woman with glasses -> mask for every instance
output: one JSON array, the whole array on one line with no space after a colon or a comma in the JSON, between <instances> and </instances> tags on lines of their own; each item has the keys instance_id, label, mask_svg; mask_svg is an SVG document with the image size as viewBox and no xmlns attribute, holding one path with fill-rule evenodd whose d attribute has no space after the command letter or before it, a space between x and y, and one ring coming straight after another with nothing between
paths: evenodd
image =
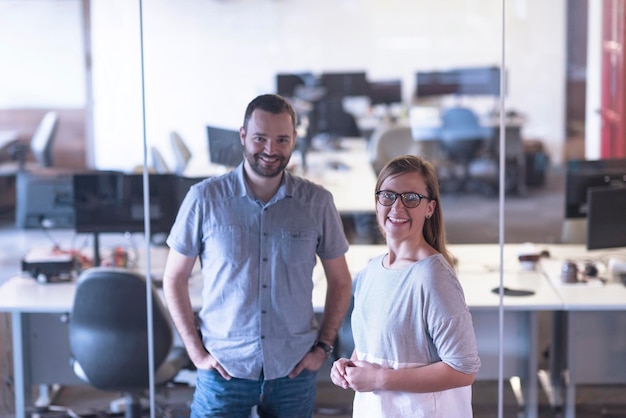
<instances>
[{"instance_id":1,"label":"woman with glasses","mask_svg":"<svg viewBox=\"0 0 626 418\"><path fill-rule=\"evenodd\" d=\"M464 293L453 268L452 257L446 250L445 233L436 172L432 164L419 157L405 155L390 161L379 173L375 194L377 222L387 244L387 252L371 260L367 267L357 274L354 283L354 309L351 318L355 349L350 359L342 358L334 362L330 378L338 386L355 391L353 417L472 417L471 385L480 366L472 320L464 298Z\"/></svg>"}]
</instances>

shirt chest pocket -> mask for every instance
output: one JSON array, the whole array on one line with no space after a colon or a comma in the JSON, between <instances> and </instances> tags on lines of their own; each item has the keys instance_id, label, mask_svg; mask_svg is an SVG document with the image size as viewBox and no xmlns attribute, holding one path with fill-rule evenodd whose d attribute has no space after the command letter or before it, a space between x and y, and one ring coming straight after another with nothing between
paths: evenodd
<instances>
[{"instance_id":1,"label":"shirt chest pocket","mask_svg":"<svg viewBox=\"0 0 626 418\"><path fill-rule=\"evenodd\" d=\"M314 263L317 244L317 236L315 231L309 230L283 228L281 231L281 252L284 262L294 266L313 261Z\"/></svg>"},{"instance_id":2,"label":"shirt chest pocket","mask_svg":"<svg viewBox=\"0 0 626 418\"><path fill-rule=\"evenodd\" d=\"M248 236L249 232L244 227L240 226L227 225L229 226L219 226L215 227L208 243L208 247L209 251L220 256L225 260L233 264L239 264L245 262L248 257L249 250L248 241Z\"/></svg>"}]
</instances>

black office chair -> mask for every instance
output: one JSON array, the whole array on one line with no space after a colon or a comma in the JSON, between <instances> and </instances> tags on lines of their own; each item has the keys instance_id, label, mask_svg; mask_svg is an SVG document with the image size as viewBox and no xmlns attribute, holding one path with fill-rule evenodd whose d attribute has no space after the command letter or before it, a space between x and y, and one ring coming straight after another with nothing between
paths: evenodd
<instances>
[{"instance_id":1,"label":"black office chair","mask_svg":"<svg viewBox=\"0 0 626 418\"><path fill-rule=\"evenodd\" d=\"M442 116L442 125L440 131L441 144L444 151L450 159L460 165L462 169L462 175L457 180L456 192L461 191L466 189L470 182L471 178L469 167L471 162L477 157L479 152L485 145L490 135L490 131L479 124L478 118L474 112L470 109L458 106L446 109Z\"/></svg>"},{"instance_id":2,"label":"black office chair","mask_svg":"<svg viewBox=\"0 0 626 418\"><path fill-rule=\"evenodd\" d=\"M341 98L328 98L324 97L315 103L315 120L312 121L316 134L323 134L328 135L331 139L335 139L345 137L363 137L354 116L346 111L343 107L343 103Z\"/></svg>"},{"instance_id":3,"label":"black office chair","mask_svg":"<svg viewBox=\"0 0 626 418\"><path fill-rule=\"evenodd\" d=\"M71 365L77 376L92 386L100 390L121 392L125 393L125 417L130 418L141 417L141 397L149 386L146 284L144 276L126 269L96 267L87 270L79 277L69 323L69 339L72 356ZM188 356L182 347L172 348L173 334L168 313L153 289L153 311L155 383L161 385L172 380L178 372L189 364Z\"/></svg>"}]
</instances>

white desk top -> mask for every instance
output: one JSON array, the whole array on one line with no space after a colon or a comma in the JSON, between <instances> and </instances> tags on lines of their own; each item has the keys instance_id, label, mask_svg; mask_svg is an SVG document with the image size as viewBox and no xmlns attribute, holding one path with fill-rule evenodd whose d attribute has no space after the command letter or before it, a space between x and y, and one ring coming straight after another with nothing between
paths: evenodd
<instances>
[{"instance_id":1,"label":"white desk top","mask_svg":"<svg viewBox=\"0 0 626 418\"><path fill-rule=\"evenodd\" d=\"M449 249L458 260L458 276L465 293L467 304L472 309L495 309L499 307L499 294L491 292L493 288L498 287L500 283L499 264L499 244L464 244L462 245L450 245ZM503 283L506 288L532 290L536 294L529 296L505 296L503 302L506 310L537 310L560 309L562 305L562 301L540 270L527 271L522 269L517 257L518 244L511 244L504 247L503 256ZM350 271L353 276L364 267L374 257L388 251L385 245L352 245L346 256ZM323 309L326 290L326 283L322 269L319 262L314 271L313 278L315 284L313 296L314 308L319 311Z\"/></svg>"},{"instance_id":2,"label":"white desk top","mask_svg":"<svg viewBox=\"0 0 626 418\"><path fill-rule=\"evenodd\" d=\"M562 302L559 296L552 286L548 283L545 277L541 272L519 270L515 272L505 271L503 277L503 286L515 290L528 290L533 291L534 295L522 296L503 296L503 305L505 310L523 310L528 311L557 310L562 308ZM493 310L499 308L500 298L499 293L495 293L491 290L500 287L500 277L499 272L490 272L488 273L459 273L459 280L464 290L467 305L473 310Z\"/></svg>"},{"instance_id":3,"label":"white desk top","mask_svg":"<svg viewBox=\"0 0 626 418\"><path fill-rule=\"evenodd\" d=\"M541 267L547 276L549 281L561 298L566 310L582 310L586 311L595 310L599 311L606 310L626 310L626 286L619 282L610 279L604 284L598 280L591 280L587 283L563 283L561 276L563 260L555 259L553 260L542 260ZM608 278L606 272L599 275Z\"/></svg>"},{"instance_id":4,"label":"white desk top","mask_svg":"<svg viewBox=\"0 0 626 418\"><path fill-rule=\"evenodd\" d=\"M75 281L58 283L41 284L24 272L21 276L12 277L0 286L0 312L59 313L66 313L71 311L76 285ZM202 300L201 291L202 286L199 263L197 261L190 279L189 291L193 307L200 309ZM152 247L150 253L151 275L158 275L163 272L168 250L166 247ZM138 259L137 271L145 275L145 267L146 257L141 253ZM44 254L44 249L37 249ZM165 304L165 298L161 299Z\"/></svg>"},{"instance_id":5,"label":"white desk top","mask_svg":"<svg viewBox=\"0 0 626 418\"><path fill-rule=\"evenodd\" d=\"M457 267L458 272L463 274L468 273L484 273L489 272L498 273L500 268L500 249L498 244L451 244L447 247L454 257L458 260ZM346 255L350 269L353 274L365 266L369 260L376 256L387 252L386 245L352 245ZM505 272L517 272L521 270L517 252L522 244L505 244L503 251L503 269ZM539 250L545 247L538 244Z\"/></svg>"},{"instance_id":6,"label":"white desk top","mask_svg":"<svg viewBox=\"0 0 626 418\"><path fill-rule=\"evenodd\" d=\"M0 312L56 313L66 313L70 312L72 307L76 286L75 282L43 284L38 283L35 279L27 276L15 276L4 283L0 288ZM193 308L201 308L201 281L198 277L194 276L190 281L189 291ZM163 304L166 300L162 298Z\"/></svg>"},{"instance_id":7,"label":"white desk top","mask_svg":"<svg viewBox=\"0 0 626 418\"><path fill-rule=\"evenodd\" d=\"M626 262L626 252L622 250L597 250L587 251L584 245L549 245L550 259L541 259L540 267L563 302L563 309L570 310L626 310L626 287L609 275L606 264L611 257L615 257ZM596 280L590 280L588 284L582 283L563 283L561 276L563 264L567 260L575 262L579 265L579 269L584 269L584 262L593 262L599 270L599 276L609 280L605 285Z\"/></svg>"},{"instance_id":8,"label":"white desk top","mask_svg":"<svg viewBox=\"0 0 626 418\"><path fill-rule=\"evenodd\" d=\"M76 287L74 282L62 283L57 283L46 285L39 284L34 278L23 276L16 276L6 281L0 288L0 311L13 312L46 313L66 313L70 311Z\"/></svg>"},{"instance_id":9,"label":"white desk top","mask_svg":"<svg viewBox=\"0 0 626 418\"><path fill-rule=\"evenodd\" d=\"M332 193L338 211L342 213L373 213L375 209L375 201L374 197L376 177L370 162L366 141L362 139L347 139L342 141L342 149L330 151L311 151L307 153L307 169L305 173L300 173L297 167L295 172L312 181L323 186ZM331 168L332 163L339 164L345 168Z\"/></svg>"},{"instance_id":10,"label":"white desk top","mask_svg":"<svg viewBox=\"0 0 626 418\"><path fill-rule=\"evenodd\" d=\"M534 290L535 294L530 296L504 296L504 306L506 310L552 310L556 309L579 310L626 310L626 287L616 281L602 286L568 285L560 283L560 270L564 259L573 257L581 260L592 253L594 259L611 253L586 252L583 246L563 245L538 246L551 252L551 259L542 259L538 268L530 271L523 270L517 258L518 244L506 244L503 251L503 285L512 289ZM450 250L458 259L458 275L465 292L467 302L471 309L496 309L499 305L499 295L491 290L500 284L499 263L500 247L496 244L461 244L450 246ZM0 311L11 312L32 312L63 313L70 312L76 283L39 284L34 278L17 276L6 281L0 288ZM351 275L356 274L375 256L386 252L386 245L352 245L346 256ZM322 266L318 262L313 273L314 288L312 297L314 308L318 311L323 310L326 288L326 283ZM190 280L190 294L193 306L198 309L201 305L201 277L196 273ZM158 264L159 257L152 256Z\"/></svg>"}]
</instances>

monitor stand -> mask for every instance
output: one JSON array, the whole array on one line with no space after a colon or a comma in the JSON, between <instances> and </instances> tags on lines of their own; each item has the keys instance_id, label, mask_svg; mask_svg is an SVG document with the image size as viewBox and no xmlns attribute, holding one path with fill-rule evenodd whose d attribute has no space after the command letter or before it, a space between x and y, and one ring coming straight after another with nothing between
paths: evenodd
<instances>
[{"instance_id":1,"label":"monitor stand","mask_svg":"<svg viewBox=\"0 0 626 418\"><path fill-rule=\"evenodd\" d=\"M93 266L95 267L99 267L101 263L100 251L99 234L98 232L94 232L93 235Z\"/></svg>"}]
</instances>

